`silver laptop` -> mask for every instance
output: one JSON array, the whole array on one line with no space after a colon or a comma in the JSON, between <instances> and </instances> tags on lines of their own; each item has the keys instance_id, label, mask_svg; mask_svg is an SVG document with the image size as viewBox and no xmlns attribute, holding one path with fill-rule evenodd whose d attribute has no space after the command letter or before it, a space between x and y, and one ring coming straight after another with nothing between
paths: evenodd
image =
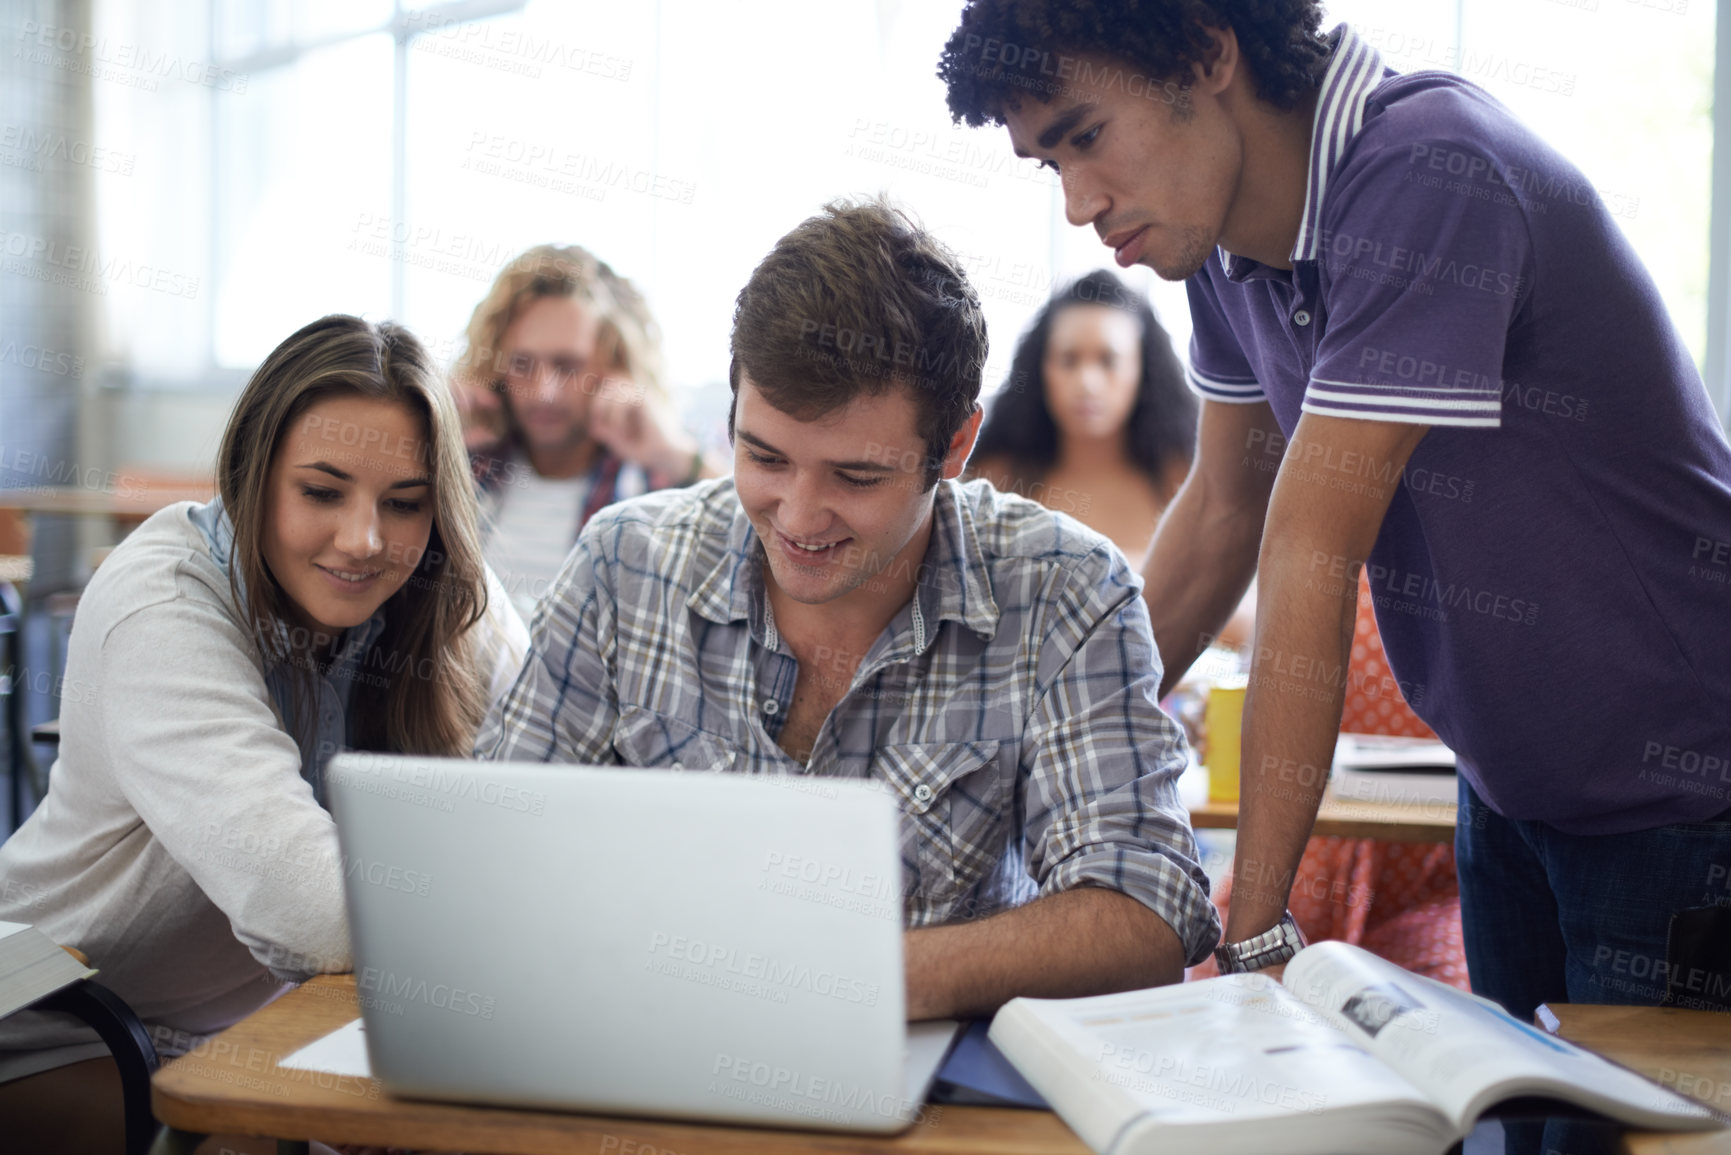
<instances>
[{"instance_id":1,"label":"silver laptop","mask_svg":"<svg viewBox=\"0 0 1731 1155\"><path fill-rule=\"evenodd\" d=\"M833 780L344 754L326 767L330 802L338 824L360 1002L373 1072L394 1095L499 1104L886 1133L913 1123L956 1025L905 1023L898 810L890 797L869 784Z\"/></svg>"}]
</instances>

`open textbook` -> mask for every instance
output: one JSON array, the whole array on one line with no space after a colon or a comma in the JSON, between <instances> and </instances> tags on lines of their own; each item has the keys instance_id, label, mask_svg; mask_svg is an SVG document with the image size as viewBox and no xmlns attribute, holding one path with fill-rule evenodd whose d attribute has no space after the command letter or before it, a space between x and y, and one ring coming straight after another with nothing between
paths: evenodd
<instances>
[{"instance_id":1,"label":"open textbook","mask_svg":"<svg viewBox=\"0 0 1731 1155\"><path fill-rule=\"evenodd\" d=\"M1514 1018L1491 1003L1404 970L1348 943L1322 942L1298 952L1278 983L1260 974L1233 975L1168 987L1073 1000L1014 999L996 1015L989 1038L1092 1149L1106 1155L1182 1150L1241 1155L1439 1155L1468 1133L1483 1110L1504 1099L1535 1096L1567 1101L1641 1128L1705 1129L1721 1125L1712 1111Z\"/></svg>"}]
</instances>

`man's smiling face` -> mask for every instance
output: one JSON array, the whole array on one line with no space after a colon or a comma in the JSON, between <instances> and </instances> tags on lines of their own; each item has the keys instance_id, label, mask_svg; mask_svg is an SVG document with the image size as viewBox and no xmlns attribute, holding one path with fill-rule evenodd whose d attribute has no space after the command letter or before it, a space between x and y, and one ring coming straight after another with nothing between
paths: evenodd
<instances>
[{"instance_id":1,"label":"man's smiling face","mask_svg":"<svg viewBox=\"0 0 1731 1155\"><path fill-rule=\"evenodd\" d=\"M1126 65L1107 57L1083 56L1073 79L1048 105L1029 98L1004 116L1016 154L1036 158L1059 171L1068 221L1075 226L1091 225L1122 267L1143 263L1166 280L1181 280L1195 273L1220 241L1243 169L1242 141L1206 79L1189 88L1149 83Z\"/></svg>"},{"instance_id":2,"label":"man's smiling face","mask_svg":"<svg viewBox=\"0 0 1731 1155\"><path fill-rule=\"evenodd\" d=\"M860 396L838 411L807 422L775 409L745 374L739 385L735 425L735 484L739 500L764 546L769 582L795 602L811 605L876 602L892 588L910 587L925 555L935 494L924 482L926 444L916 429L917 410L913 397L903 388ZM972 436L954 462L945 464L944 476L958 475Z\"/></svg>"}]
</instances>

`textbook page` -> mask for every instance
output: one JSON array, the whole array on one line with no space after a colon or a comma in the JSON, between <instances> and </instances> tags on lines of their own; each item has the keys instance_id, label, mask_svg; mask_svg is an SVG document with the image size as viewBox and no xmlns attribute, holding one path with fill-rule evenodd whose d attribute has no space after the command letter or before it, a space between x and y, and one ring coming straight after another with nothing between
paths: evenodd
<instances>
[{"instance_id":1,"label":"textbook page","mask_svg":"<svg viewBox=\"0 0 1731 1155\"><path fill-rule=\"evenodd\" d=\"M1567 1100L1633 1124L1674 1128L1693 1124L1716 1126L1710 1111L1639 1076L1512 1017L1485 1000L1410 973L1355 946L1333 941L1306 947L1287 967L1282 982L1299 1000L1322 1011L1328 1019L1427 1094L1449 1117L1460 1135L1466 1133L1486 1107L1506 1098L1533 1094Z\"/></svg>"},{"instance_id":2,"label":"textbook page","mask_svg":"<svg viewBox=\"0 0 1731 1155\"><path fill-rule=\"evenodd\" d=\"M1264 975L1232 975L1203 982L1073 1000L1014 999L993 1021L990 1038L1071 1127L1096 1151L1207 1150L1215 1154L1269 1151L1432 1155L1448 1143L1450 1123L1421 1092Z\"/></svg>"}]
</instances>

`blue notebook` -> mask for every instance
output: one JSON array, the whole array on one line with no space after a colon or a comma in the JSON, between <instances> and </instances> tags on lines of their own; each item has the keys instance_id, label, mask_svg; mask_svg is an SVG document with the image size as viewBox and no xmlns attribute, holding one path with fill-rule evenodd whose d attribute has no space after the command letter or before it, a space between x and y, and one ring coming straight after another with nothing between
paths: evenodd
<instances>
[{"instance_id":1,"label":"blue notebook","mask_svg":"<svg viewBox=\"0 0 1731 1155\"><path fill-rule=\"evenodd\" d=\"M1034 1109L1048 1109L1048 1104L1022 1077L988 1038L989 1021L977 1021L970 1024L952 1050L937 1075L929 1096L931 1102L965 1105L1010 1106Z\"/></svg>"}]
</instances>

